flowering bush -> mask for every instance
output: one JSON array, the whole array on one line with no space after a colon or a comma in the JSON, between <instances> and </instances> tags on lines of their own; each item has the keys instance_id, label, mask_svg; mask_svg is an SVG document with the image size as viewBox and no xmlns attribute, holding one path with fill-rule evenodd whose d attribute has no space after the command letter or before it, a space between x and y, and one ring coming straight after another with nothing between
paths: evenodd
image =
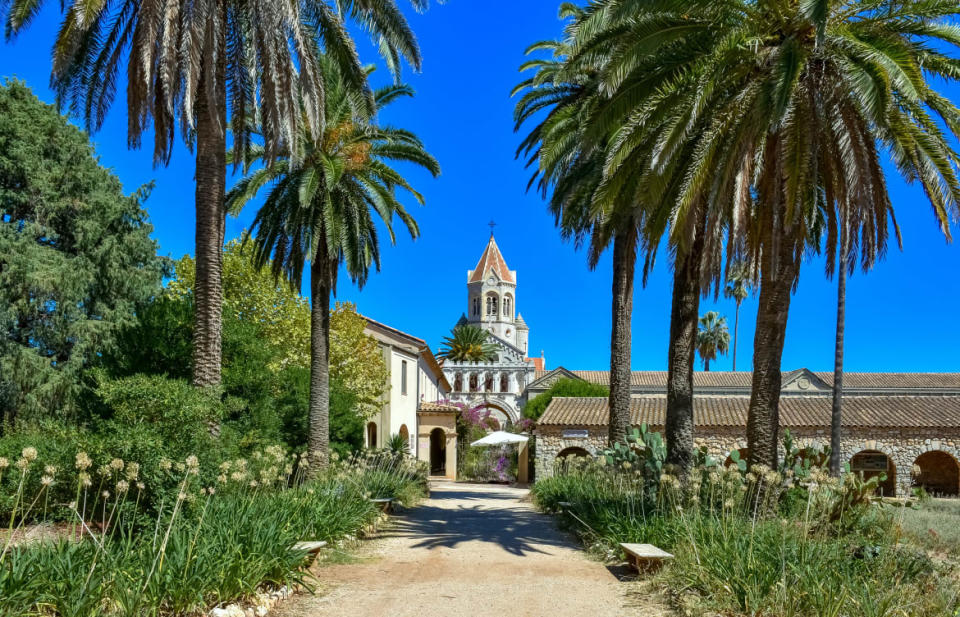
<instances>
[{"instance_id":1,"label":"flowering bush","mask_svg":"<svg viewBox=\"0 0 960 617\"><path fill-rule=\"evenodd\" d=\"M897 521L890 512L870 500L878 480L865 481L852 473L834 479L819 467L803 465L800 475L791 463L776 471L760 465L747 471L706 461L691 472L685 483L670 473L662 473L653 484L648 473L625 460L615 468L602 459L575 458L559 462L554 476L537 482L533 490L535 501L544 511L564 511L564 518L592 547L609 557L619 557L619 542L652 543L676 555L660 577L665 587L693 592L676 598L685 613L717 612L732 615L792 615L798 617L819 617L823 615L864 615L894 617L955 614L960 607L955 583L922 553L898 540Z\"/></svg>"},{"instance_id":2,"label":"flowering bush","mask_svg":"<svg viewBox=\"0 0 960 617\"><path fill-rule=\"evenodd\" d=\"M255 592L259 587L308 582L304 569L306 552L293 549L294 543L304 539L333 541L356 534L377 519L381 512L371 500L374 495L402 500L407 506L421 496L426 482L425 469L409 459L362 457L334 461L326 468L310 474L318 458L304 453L292 456L276 445L204 470L202 459L192 454L179 460L161 459L151 472L174 481L177 490L160 498L153 520L147 520L141 506L151 487L144 479L146 468L137 462L76 452L68 468L46 464L41 447L26 446L13 458L0 458L0 486L16 488L4 497L10 506L0 538L0 616L34 614L80 617L99 615L191 615ZM29 521L44 520L58 488L69 487L70 501L56 505L72 514L57 540L23 544L21 538Z\"/></svg>"}]
</instances>

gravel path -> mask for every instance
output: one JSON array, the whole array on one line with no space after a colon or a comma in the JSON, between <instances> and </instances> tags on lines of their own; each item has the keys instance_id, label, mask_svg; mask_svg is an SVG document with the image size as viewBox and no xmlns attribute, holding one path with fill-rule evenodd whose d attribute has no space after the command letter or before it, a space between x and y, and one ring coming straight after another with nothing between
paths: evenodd
<instances>
[{"instance_id":1,"label":"gravel path","mask_svg":"<svg viewBox=\"0 0 960 617\"><path fill-rule=\"evenodd\" d=\"M431 498L401 517L363 550L368 558L357 563L322 567L315 572L322 582L324 595L300 595L278 606L277 617L321 617L325 616L376 617L584 617L611 617L623 615L666 615L659 601L639 591L636 583L618 581L617 571L587 558L571 537L557 529L554 521L525 502L526 490L506 487L438 482L432 485Z\"/></svg>"}]
</instances>

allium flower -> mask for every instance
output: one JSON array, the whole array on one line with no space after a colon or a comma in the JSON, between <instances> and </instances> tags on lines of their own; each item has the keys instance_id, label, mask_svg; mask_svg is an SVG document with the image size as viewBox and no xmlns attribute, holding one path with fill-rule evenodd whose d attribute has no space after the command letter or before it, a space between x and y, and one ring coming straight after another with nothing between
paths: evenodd
<instances>
[{"instance_id":1,"label":"allium flower","mask_svg":"<svg viewBox=\"0 0 960 617\"><path fill-rule=\"evenodd\" d=\"M246 479L246 475L244 472L238 471L234 471L236 472L231 473L231 479L238 482Z\"/></svg>"},{"instance_id":2,"label":"allium flower","mask_svg":"<svg viewBox=\"0 0 960 617\"><path fill-rule=\"evenodd\" d=\"M219 467L220 471L225 472L229 471L231 467L231 462L229 461L223 461L225 462L221 463Z\"/></svg>"},{"instance_id":3,"label":"allium flower","mask_svg":"<svg viewBox=\"0 0 960 617\"><path fill-rule=\"evenodd\" d=\"M214 487L208 487L206 490L207 494L211 496L213 496L214 495L216 491Z\"/></svg>"},{"instance_id":4,"label":"allium flower","mask_svg":"<svg viewBox=\"0 0 960 617\"><path fill-rule=\"evenodd\" d=\"M185 462L187 467L193 469L199 467L199 461L196 455L191 455L186 458Z\"/></svg>"},{"instance_id":5,"label":"allium flower","mask_svg":"<svg viewBox=\"0 0 960 617\"><path fill-rule=\"evenodd\" d=\"M219 474L217 478L217 482L221 484L222 484L226 483L228 478L225 474Z\"/></svg>"},{"instance_id":6,"label":"allium flower","mask_svg":"<svg viewBox=\"0 0 960 617\"><path fill-rule=\"evenodd\" d=\"M113 458L110 463L110 468L114 470L119 471L123 470L125 465L123 460L118 458Z\"/></svg>"},{"instance_id":7,"label":"allium flower","mask_svg":"<svg viewBox=\"0 0 960 617\"><path fill-rule=\"evenodd\" d=\"M32 447L27 447L22 450L21 456L31 462L37 458L38 454L36 448Z\"/></svg>"},{"instance_id":8,"label":"allium flower","mask_svg":"<svg viewBox=\"0 0 960 617\"><path fill-rule=\"evenodd\" d=\"M178 500L182 500L180 501L186 500L188 496L186 492L180 491L178 494Z\"/></svg>"},{"instance_id":9,"label":"allium flower","mask_svg":"<svg viewBox=\"0 0 960 617\"><path fill-rule=\"evenodd\" d=\"M126 476L129 481L135 481L139 476L140 464L136 462L131 462L127 464Z\"/></svg>"},{"instance_id":10,"label":"allium flower","mask_svg":"<svg viewBox=\"0 0 960 617\"><path fill-rule=\"evenodd\" d=\"M104 490L101 494L101 496L105 499L109 499L110 495L110 492L106 490Z\"/></svg>"},{"instance_id":11,"label":"allium flower","mask_svg":"<svg viewBox=\"0 0 960 617\"><path fill-rule=\"evenodd\" d=\"M53 479L52 477L48 475L44 475L41 479L41 485L45 487L48 487L53 484Z\"/></svg>"},{"instance_id":12,"label":"allium flower","mask_svg":"<svg viewBox=\"0 0 960 617\"><path fill-rule=\"evenodd\" d=\"M258 484L256 480L252 480L248 483L251 488L255 488L259 485Z\"/></svg>"},{"instance_id":13,"label":"allium flower","mask_svg":"<svg viewBox=\"0 0 960 617\"><path fill-rule=\"evenodd\" d=\"M92 480L89 474L83 472L79 474L79 479L82 485L83 486L89 488L92 484Z\"/></svg>"},{"instance_id":14,"label":"allium flower","mask_svg":"<svg viewBox=\"0 0 960 617\"><path fill-rule=\"evenodd\" d=\"M0 457L0 470L2 470L8 468L10 463L8 459L4 457Z\"/></svg>"},{"instance_id":15,"label":"allium flower","mask_svg":"<svg viewBox=\"0 0 960 617\"><path fill-rule=\"evenodd\" d=\"M81 470L85 470L91 467L93 463L87 453L80 451L76 456L76 461L75 465L77 469Z\"/></svg>"},{"instance_id":16,"label":"allium flower","mask_svg":"<svg viewBox=\"0 0 960 617\"><path fill-rule=\"evenodd\" d=\"M137 482L136 486L138 490L142 491L143 490L145 489L145 484L142 482Z\"/></svg>"},{"instance_id":17,"label":"allium flower","mask_svg":"<svg viewBox=\"0 0 960 617\"><path fill-rule=\"evenodd\" d=\"M25 458L21 457L16 461L16 466L19 470L24 471L29 467L29 460Z\"/></svg>"},{"instance_id":18,"label":"allium flower","mask_svg":"<svg viewBox=\"0 0 960 617\"><path fill-rule=\"evenodd\" d=\"M45 474L50 475L48 476L53 476L56 474L57 470L56 466L51 465L47 465L44 469Z\"/></svg>"},{"instance_id":19,"label":"allium flower","mask_svg":"<svg viewBox=\"0 0 960 617\"><path fill-rule=\"evenodd\" d=\"M162 458L159 464L159 468L164 471L169 471L172 467L172 462L166 458Z\"/></svg>"},{"instance_id":20,"label":"allium flower","mask_svg":"<svg viewBox=\"0 0 960 617\"><path fill-rule=\"evenodd\" d=\"M116 486L118 493L126 493L129 488L129 483L125 480L118 481Z\"/></svg>"},{"instance_id":21,"label":"allium flower","mask_svg":"<svg viewBox=\"0 0 960 617\"><path fill-rule=\"evenodd\" d=\"M76 510L78 506L77 502L75 501L68 503L68 508L72 510Z\"/></svg>"},{"instance_id":22,"label":"allium flower","mask_svg":"<svg viewBox=\"0 0 960 617\"><path fill-rule=\"evenodd\" d=\"M98 468L97 473L102 476L105 477L112 475L112 471L109 465L102 465Z\"/></svg>"}]
</instances>

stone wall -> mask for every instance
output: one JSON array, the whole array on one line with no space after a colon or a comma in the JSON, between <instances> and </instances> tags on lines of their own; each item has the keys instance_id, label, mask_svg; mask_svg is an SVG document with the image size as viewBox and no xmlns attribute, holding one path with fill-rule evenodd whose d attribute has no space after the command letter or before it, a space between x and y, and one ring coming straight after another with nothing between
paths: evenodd
<instances>
[{"instance_id":1,"label":"stone wall","mask_svg":"<svg viewBox=\"0 0 960 617\"><path fill-rule=\"evenodd\" d=\"M889 475L890 491L900 495L907 495L914 484L925 484L935 492L960 493L960 465L960 431L946 432L942 429L917 430L918 429L846 429L840 458L848 464L858 452L871 451L885 454L892 464L892 471ZM544 478L552 475L554 461L561 452L569 448L580 448L595 456L606 446L607 430L606 426L541 426L536 431L536 478ZM697 447L706 446L709 454L724 461L731 451L746 448L746 437L741 429L713 429L709 434L701 430L695 441ZM813 446L821 448L829 444L829 429L790 429L797 447ZM921 455L928 452L942 452L950 456L952 460L942 456L928 456L918 460ZM921 469L914 469L916 463Z\"/></svg>"}]
</instances>

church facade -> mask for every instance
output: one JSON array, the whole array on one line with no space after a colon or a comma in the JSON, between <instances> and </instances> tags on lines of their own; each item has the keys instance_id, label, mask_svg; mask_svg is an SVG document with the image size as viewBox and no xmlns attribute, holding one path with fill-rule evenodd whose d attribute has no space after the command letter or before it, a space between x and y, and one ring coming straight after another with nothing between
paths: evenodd
<instances>
[{"instance_id":1,"label":"church facade","mask_svg":"<svg viewBox=\"0 0 960 617\"><path fill-rule=\"evenodd\" d=\"M489 332L489 341L498 349L494 361L480 363L444 361L443 372L452 389L449 397L451 401L472 407L481 406L488 407L501 425L518 420L527 387L544 368L543 358L529 358L529 328L518 310L517 297L518 279L516 270L510 270L492 234L476 266L467 272L466 310L455 325L471 324Z\"/></svg>"}]
</instances>

